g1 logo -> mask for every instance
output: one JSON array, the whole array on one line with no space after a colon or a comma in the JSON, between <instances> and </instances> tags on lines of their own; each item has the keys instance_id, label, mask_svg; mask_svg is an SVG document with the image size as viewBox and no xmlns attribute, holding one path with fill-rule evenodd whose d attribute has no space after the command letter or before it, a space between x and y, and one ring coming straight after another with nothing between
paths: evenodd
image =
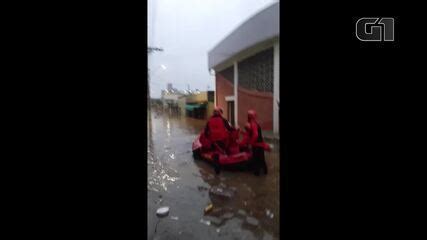
<instances>
[{"instance_id":1,"label":"g1 logo","mask_svg":"<svg viewBox=\"0 0 427 240\"><path fill-rule=\"evenodd\" d=\"M394 18L360 18L356 23L356 37L361 41L394 41Z\"/></svg>"}]
</instances>

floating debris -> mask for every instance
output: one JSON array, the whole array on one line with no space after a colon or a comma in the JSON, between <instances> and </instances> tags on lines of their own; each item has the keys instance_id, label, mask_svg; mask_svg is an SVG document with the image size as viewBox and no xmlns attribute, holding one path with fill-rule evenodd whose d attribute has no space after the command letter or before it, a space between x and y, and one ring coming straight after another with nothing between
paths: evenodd
<instances>
[{"instance_id":1,"label":"floating debris","mask_svg":"<svg viewBox=\"0 0 427 240\"><path fill-rule=\"evenodd\" d=\"M201 219L200 222L209 226L210 226L211 222L208 220Z\"/></svg>"},{"instance_id":2,"label":"floating debris","mask_svg":"<svg viewBox=\"0 0 427 240\"><path fill-rule=\"evenodd\" d=\"M220 232L220 228L217 228L216 231L218 234Z\"/></svg>"},{"instance_id":3,"label":"floating debris","mask_svg":"<svg viewBox=\"0 0 427 240\"><path fill-rule=\"evenodd\" d=\"M162 207L158 209L157 210L156 215L160 217L164 217L168 215L169 213L169 207Z\"/></svg>"},{"instance_id":4,"label":"floating debris","mask_svg":"<svg viewBox=\"0 0 427 240\"><path fill-rule=\"evenodd\" d=\"M274 216L273 212L268 209L266 209L266 214L268 217L272 219Z\"/></svg>"},{"instance_id":5,"label":"floating debris","mask_svg":"<svg viewBox=\"0 0 427 240\"><path fill-rule=\"evenodd\" d=\"M258 220L252 217L247 217L246 220L246 222L254 226L258 226L259 222Z\"/></svg>"},{"instance_id":6,"label":"floating debris","mask_svg":"<svg viewBox=\"0 0 427 240\"><path fill-rule=\"evenodd\" d=\"M210 174L206 177L206 180L213 180L215 178L214 175Z\"/></svg>"},{"instance_id":7,"label":"floating debris","mask_svg":"<svg viewBox=\"0 0 427 240\"><path fill-rule=\"evenodd\" d=\"M176 216L171 216L171 219L173 220L177 220L180 219Z\"/></svg>"},{"instance_id":8,"label":"floating debris","mask_svg":"<svg viewBox=\"0 0 427 240\"><path fill-rule=\"evenodd\" d=\"M204 213L206 213L210 212L213 208L213 204L209 204L204 210Z\"/></svg>"},{"instance_id":9,"label":"floating debris","mask_svg":"<svg viewBox=\"0 0 427 240\"><path fill-rule=\"evenodd\" d=\"M208 188L203 186L198 186L198 190L200 191L204 191L208 190Z\"/></svg>"},{"instance_id":10,"label":"floating debris","mask_svg":"<svg viewBox=\"0 0 427 240\"><path fill-rule=\"evenodd\" d=\"M211 218L210 222L216 226L220 226L223 222L223 219L222 219L215 217L210 216L210 220Z\"/></svg>"},{"instance_id":11,"label":"floating debris","mask_svg":"<svg viewBox=\"0 0 427 240\"><path fill-rule=\"evenodd\" d=\"M226 219L230 219L234 217L234 213L229 212L225 213L225 214L221 216L221 218Z\"/></svg>"},{"instance_id":12,"label":"floating debris","mask_svg":"<svg viewBox=\"0 0 427 240\"><path fill-rule=\"evenodd\" d=\"M155 188L152 188L148 187L147 189L150 191L159 192L159 190Z\"/></svg>"},{"instance_id":13,"label":"floating debris","mask_svg":"<svg viewBox=\"0 0 427 240\"><path fill-rule=\"evenodd\" d=\"M242 209L239 209L238 212L238 214L245 216L247 215L246 211Z\"/></svg>"},{"instance_id":14,"label":"floating debris","mask_svg":"<svg viewBox=\"0 0 427 240\"><path fill-rule=\"evenodd\" d=\"M216 207L212 210L211 214L214 215L219 215L219 213L223 212L223 209L220 207Z\"/></svg>"},{"instance_id":15,"label":"floating debris","mask_svg":"<svg viewBox=\"0 0 427 240\"><path fill-rule=\"evenodd\" d=\"M217 186L213 187L212 187L209 192L214 195L228 198L232 198L234 196L234 192L228 189L224 189L220 187L215 187Z\"/></svg>"}]
</instances>

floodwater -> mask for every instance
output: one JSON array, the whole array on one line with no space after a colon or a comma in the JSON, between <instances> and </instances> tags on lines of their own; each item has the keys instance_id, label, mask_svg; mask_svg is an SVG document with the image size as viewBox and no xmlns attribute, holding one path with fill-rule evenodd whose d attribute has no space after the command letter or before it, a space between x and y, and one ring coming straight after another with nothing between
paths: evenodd
<instances>
[{"instance_id":1,"label":"floodwater","mask_svg":"<svg viewBox=\"0 0 427 240\"><path fill-rule=\"evenodd\" d=\"M202 160L194 160L191 151L192 143L207 121L183 117L170 117L166 115L157 115L153 112L148 123L148 176L148 220L147 233L148 239L279 239L279 201L279 159L279 144L275 143L272 152L266 152L266 159L269 171L268 175L255 176L251 171L230 171L224 170L216 176L213 167ZM208 193L211 186L231 190L235 194L230 198L215 195ZM156 209L167 205L170 209L169 215L161 218L156 215ZM210 204L214 205L212 210L205 214L204 209Z\"/></svg>"}]
</instances>

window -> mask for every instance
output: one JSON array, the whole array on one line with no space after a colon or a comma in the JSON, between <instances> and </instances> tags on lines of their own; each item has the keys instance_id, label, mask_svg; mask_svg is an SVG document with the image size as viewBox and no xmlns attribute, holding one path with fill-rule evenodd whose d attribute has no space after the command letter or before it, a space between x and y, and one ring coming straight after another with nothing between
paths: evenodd
<instances>
[{"instance_id":1,"label":"window","mask_svg":"<svg viewBox=\"0 0 427 240\"><path fill-rule=\"evenodd\" d=\"M273 55L274 53L273 48L268 48L270 49L265 50L238 63L239 85L246 89L259 91L264 92L273 92Z\"/></svg>"}]
</instances>

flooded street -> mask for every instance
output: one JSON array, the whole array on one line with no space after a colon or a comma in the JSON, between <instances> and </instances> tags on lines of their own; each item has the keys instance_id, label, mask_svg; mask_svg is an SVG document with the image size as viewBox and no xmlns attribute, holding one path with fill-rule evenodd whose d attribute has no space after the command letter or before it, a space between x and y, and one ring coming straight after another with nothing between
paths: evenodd
<instances>
[{"instance_id":1,"label":"flooded street","mask_svg":"<svg viewBox=\"0 0 427 240\"><path fill-rule=\"evenodd\" d=\"M153 111L148 129L148 156L147 160L148 192L148 220L147 233L148 239L279 239L279 170L279 145L275 143L272 152L266 152L266 159L269 171L268 175L255 176L251 171L230 171L224 170L216 176L213 167L202 160L194 160L191 149L193 141L207 121L183 117L156 116ZM213 187L230 190L232 195L228 197L214 195L208 191ZM160 218L156 215L156 209L167 205L170 209L168 216ZM204 210L209 204L213 206L212 210L205 214Z\"/></svg>"}]
</instances>

